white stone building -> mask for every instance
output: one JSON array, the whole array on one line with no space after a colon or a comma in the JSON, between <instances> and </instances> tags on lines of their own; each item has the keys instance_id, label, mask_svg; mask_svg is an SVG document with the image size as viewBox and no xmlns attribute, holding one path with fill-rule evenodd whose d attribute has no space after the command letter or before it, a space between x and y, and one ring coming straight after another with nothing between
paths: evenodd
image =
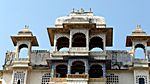
<instances>
[{"instance_id":1,"label":"white stone building","mask_svg":"<svg viewBox=\"0 0 150 84\"><path fill-rule=\"evenodd\" d=\"M149 65L149 51L147 50L150 45L150 36L147 36L146 32L143 31L139 25L136 27L135 31L133 31L131 35L127 36L126 41L126 46L131 47L131 51L123 50L106 50L106 47L113 47L113 28L106 25L104 17L94 16L93 11L85 11L82 9L78 11L73 10L69 16L60 17L56 19L55 28L47 28L48 33L50 41L51 46L54 49L50 51L46 50L33 50L32 47L34 46L38 46L38 42L36 38L28 28L27 25L23 30L19 31L17 35L11 37L13 43L16 48L13 52L11 51L6 52L5 60L5 64L3 66L3 70L0 71L0 83L5 84L149 84L149 76L150 72ZM141 58L137 57L138 54L136 53L138 49L141 49L140 55L144 57ZM22 49L26 48L26 53L21 54ZM22 57L23 54L26 54L26 57Z\"/></svg>"}]
</instances>

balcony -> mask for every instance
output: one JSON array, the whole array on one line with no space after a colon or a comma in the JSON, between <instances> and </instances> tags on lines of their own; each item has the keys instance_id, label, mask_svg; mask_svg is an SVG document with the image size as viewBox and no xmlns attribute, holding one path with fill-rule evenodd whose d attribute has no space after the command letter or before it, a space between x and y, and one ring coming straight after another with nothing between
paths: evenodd
<instances>
[{"instance_id":1,"label":"balcony","mask_svg":"<svg viewBox=\"0 0 150 84\"><path fill-rule=\"evenodd\" d=\"M69 74L68 73L67 78L74 78L81 79L79 78L88 79L88 75L86 74Z\"/></svg>"},{"instance_id":2,"label":"balcony","mask_svg":"<svg viewBox=\"0 0 150 84\"><path fill-rule=\"evenodd\" d=\"M101 51L97 52L91 52L88 54L96 59L100 59L105 60L106 58L106 52L104 51Z\"/></svg>"},{"instance_id":3,"label":"balcony","mask_svg":"<svg viewBox=\"0 0 150 84\"><path fill-rule=\"evenodd\" d=\"M50 78L50 82L67 82L66 78Z\"/></svg>"},{"instance_id":4,"label":"balcony","mask_svg":"<svg viewBox=\"0 0 150 84\"><path fill-rule=\"evenodd\" d=\"M70 51L54 51L52 54L52 56L88 56L89 55L88 48L84 47L73 47L68 50Z\"/></svg>"},{"instance_id":5,"label":"balcony","mask_svg":"<svg viewBox=\"0 0 150 84\"><path fill-rule=\"evenodd\" d=\"M135 59L133 60L134 66L135 67L148 67L148 60L146 59Z\"/></svg>"},{"instance_id":6,"label":"balcony","mask_svg":"<svg viewBox=\"0 0 150 84\"><path fill-rule=\"evenodd\" d=\"M12 67L28 67L28 65L30 62L29 63L29 58L17 58L19 59L16 58L14 59L13 59L12 63Z\"/></svg>"},{"instance_id":7,"label":"balcony","mask_svg":"<svg viewBox=\"0 0 150 84\"><path fill-rule=\"evenodd\" d=\"M71 47L70 50L70 52L88 52L88 48L86 47Z\"/></svg>"},{"instance_id":8,"label":"balcony","mask_svg":"<svg viewBox=\"0 0 150 84\"><path fill-rule=\"evenodd\" d=\"M106 78L89 78L89 82L106 82Z\"/></svg>"}]
</instances>

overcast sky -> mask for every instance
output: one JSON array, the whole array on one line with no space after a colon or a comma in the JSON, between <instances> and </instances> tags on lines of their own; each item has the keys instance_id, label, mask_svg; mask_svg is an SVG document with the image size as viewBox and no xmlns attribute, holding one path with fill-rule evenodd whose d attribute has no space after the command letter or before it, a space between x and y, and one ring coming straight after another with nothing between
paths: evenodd
<instances>
[{"instance_id":1,"label":"overcast sky","mask_svg":"<svg viewBox=\"0 0 150 84\"><path fill-rule=\"evenodd\" d=\"M49 27L54 26L56 18L62 16L68 15L74 7L77 10L81 8L85 8L83 9L88 10L91 8L95 15L105 17L107 25L108 26L110 26L114 28L113 33L114 33L113 40L113 45L111 49L120 50L118 49L124 50L128 50L131 48L126 48L125 45L126 36L130 34L135 28L137 24L140 24L144 31L145 31L150 35L150 6L150 0L0 0L0 36L1 40L0 45L0 58L1 56L0 66L4 65L5 54L7 50L11 50L11 51L15 50L15 47L12 42L9 36L16 35L25 25L29 25L30 30L32 30L33 34L38 37L37 38L39 43L39 47L35 49L43 49L50 50L51 46L49 40L47 31L47 27ZM0 67L1 70L3 68L1 67Z\"/></svg>"}]
</instances>

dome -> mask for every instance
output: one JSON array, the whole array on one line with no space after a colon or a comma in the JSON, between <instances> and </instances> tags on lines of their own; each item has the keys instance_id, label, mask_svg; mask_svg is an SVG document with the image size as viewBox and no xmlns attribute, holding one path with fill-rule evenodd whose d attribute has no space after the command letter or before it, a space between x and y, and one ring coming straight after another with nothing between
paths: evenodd
<instances>
[{"instance_id":1,"label":"dome","mask_svg":"<svg viewBox=\"0 0 150 84\"><path fill-rule=\"evenodd\" d=\"M25 25L25 26L22 30L18 32L18 36L33 36L31 31L29 30L28 26Z\"/></svg>"},{"instance_id":2,"label":"dome","mask_svg":"<svg viewBox=\"0 0 150 84\"><path fill-rule=\"evenodd\" d=\"M132 36L147 36L146 32L143 31L140 25L137 25L136 29L132 32Z\"/></svg>"},{"instance_id":3,"label":"dome","mask_svg":"<svg viewBox=\"0 0 150 84\"><path fill-rule=\"evenodd\" d=\"M105 20L105 18L100 16L94 16L93 12L91 12L91 10L87 12L88 11L84 11L82 8L79 12L79 10L75 11L74 10L67 16L60 17L56 19L55 25L58 27L58 26L62 26L63 23L94 23L98 26L106 25Z\"/></svg>"}]
</instances>

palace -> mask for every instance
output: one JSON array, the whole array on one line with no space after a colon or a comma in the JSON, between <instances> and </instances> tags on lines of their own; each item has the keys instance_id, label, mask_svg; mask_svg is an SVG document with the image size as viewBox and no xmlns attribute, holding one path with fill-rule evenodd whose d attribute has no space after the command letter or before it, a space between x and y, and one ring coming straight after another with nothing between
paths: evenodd
<instances>
[{"instance_id":1,"label":"palace","mask_svg":"<svg viewBox=\"0 0 150 84\"><path fill-rule=\"evenodd\" d=\"M113 28L106 25L105 18L100 16L95 16L91 10L87 11L82 9L76 11L74 10L67 16L57 18L55 23L55 27L48 27L47 30L50 41L51 46L52 50L35 50L31 48L35 46L39 46L37 38L36 38L26 25L21 31L19 31L17 35L11 37L12 42L16 49L12 51L7 51L5 57L5 62L3 66L3 70L0 71L0 84L149 84L150 80L150 76L149 59L150 52L147 50L150 45L150 36L148 36L146 32L143 31L139 24L132 33L126 37L126 47L130 47L130 50L107 50L107 47L113 47ZM27 52L21 52L25 50ZM21 55L26 55L24 56Z\"/></svg>"}]
</instances>

